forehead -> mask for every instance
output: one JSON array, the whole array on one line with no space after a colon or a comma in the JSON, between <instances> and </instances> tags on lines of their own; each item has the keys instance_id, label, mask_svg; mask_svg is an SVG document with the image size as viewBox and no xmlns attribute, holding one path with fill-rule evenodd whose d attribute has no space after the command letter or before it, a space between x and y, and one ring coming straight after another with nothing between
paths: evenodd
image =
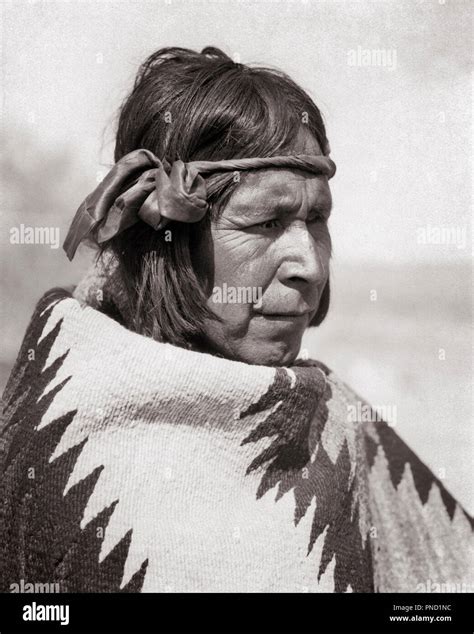
<instances>
[{"instance_id":1,"label":"forehead","mask_svg":"<svg viewBox=\"0 0 474 634\"><path fill-rule=\"evenodd\" d=\"M290 207L298 207L305 206L309 209L316 205L331 206L331 196L327 178L328 177L297 169L270 168L240 173L240 182L232 194L224 212L225 216L236 212L240 214L249 211L249 205L253 207L264 204L266 208L274 206L288 205ZM305 128L301 128L290 149L283 153L288 154L308 154L321 155L322 151L316 139Z\"/></svg>"},{"instance_id":2,"label":"forehead","mask_svg":"<svg viewBox=\"0 0 474 634\"><path fill-rule=\"evenodd\" d=\"M234 214L251 214L252 210L265 207L266 209L286 207L296 210L301 209L309 210L316 206L331 209L331 195L328 183L327 177L323 175L319 176L302 170L273 168L244 173L239 184L232 194L223 214L228 216Z\"/></svg>"}]
</instances>

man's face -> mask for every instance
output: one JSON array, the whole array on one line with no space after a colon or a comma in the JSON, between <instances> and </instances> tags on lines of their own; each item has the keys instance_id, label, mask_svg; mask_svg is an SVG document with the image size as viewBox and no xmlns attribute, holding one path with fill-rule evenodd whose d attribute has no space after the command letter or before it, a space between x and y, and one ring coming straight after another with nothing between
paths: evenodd
<instances>
[{"instance_id":1,"label":"man's face","mask_svg":"<svg viewBox=\"0 0 474 634\"><path fill-rule=\"evenodd\" d=\"M213 351L228 358L253 364L272 365L289 365L294 361L300 348L303 333L317 312L323 290L328 279L331 244L327 223L331 208L331 196L326 176L319 176L300 170L275 168L246 173L232 195L220 218L210 226L213 245L214 270L213 291L208 300L208 307L222 319L222 323L210 320L206 324L207 340ZM322 154L318 144L312 137L305 136L293 153Z\"/></svg>"}]
</instances>

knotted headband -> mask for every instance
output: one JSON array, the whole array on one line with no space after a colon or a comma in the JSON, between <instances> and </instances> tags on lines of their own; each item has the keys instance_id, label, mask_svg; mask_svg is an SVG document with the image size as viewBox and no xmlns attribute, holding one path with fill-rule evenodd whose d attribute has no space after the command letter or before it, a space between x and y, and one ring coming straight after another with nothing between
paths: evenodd
<instances>
[{"instance_id":1,"label":"knotted headband","mask_svg":"<svg viewBox=\"0 0 474 634\"><path fill-rule=\"evenodd\" d=\"M194 161L185 163L179 159L171 165L167 160L161 161L150 150L138 149L126 155L118 161L99 185L81 204L74 217L63 245L68 258L72 260L80 242L96 231L96 240L100 244L117 235L140 220L144 221L156 230L163 228L170 220L191 223L200 222L208 209L206 183L202 175L223 171L235 171L278 167L301 169L330 178L334 175L336 167L333 161L325 155L299 155L214 161Z\"/></svg>"}]
</instances>

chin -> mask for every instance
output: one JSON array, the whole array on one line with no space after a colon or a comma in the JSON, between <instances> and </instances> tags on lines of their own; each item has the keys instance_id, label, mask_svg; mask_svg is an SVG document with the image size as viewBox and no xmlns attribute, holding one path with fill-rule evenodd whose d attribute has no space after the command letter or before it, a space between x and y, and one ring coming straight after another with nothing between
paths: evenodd
<instances>
[{"instance_id":1,"label":"chin","mask_svg":"<svg viewBox=\"0 0 474 634\"><path fill-rule=\"evenodd\" d=\"M268 334L256 333L249 333L241 338L235 338L226 333L227 337L220 332L218 337L207 336L202 350L228 359L253 365L274 366L291 366L297 358L301 345L303 332L293 332L288 337L265 336Z\"/></svg>"},{"instance_id":2,"label":"chin","mask_svg":"<svg viewBox=\"0 0 474 634\"><path fill-rule=\"evenodd\" d=\"M233 359L254 365L275 366L288 366L293 364L297 357L299 350L299 346L293 346L289 347L287 343L283 342L259 343L255 343L238 351Z\"/></svg>"}]
</instances>

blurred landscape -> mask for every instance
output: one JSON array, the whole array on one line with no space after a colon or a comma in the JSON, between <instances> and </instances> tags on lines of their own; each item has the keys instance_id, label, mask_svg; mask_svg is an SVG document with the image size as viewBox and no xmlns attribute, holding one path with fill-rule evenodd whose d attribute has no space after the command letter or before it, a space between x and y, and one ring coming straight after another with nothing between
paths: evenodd
<instances>
[{"instance_id":1,"label":"blurred landscape","mask_svg":"<svg viewBox=\"0 0 474 634\"><path fill-rule=\"evenodd\" d=\"M309 352L329 365L356 391L374 405L395 413L393 427L430 467L446 486L470 511L474 512L472 471L473 457L472 327L472 268L469 262L453 264L427 263L420 265L387 266L370 263L336 268L333 277L334 296L331 309L326 322L317 331L306 333L304 342ZM369 299L371 289L377 289L377 302Z\"/></svg>"}]
</instances>

